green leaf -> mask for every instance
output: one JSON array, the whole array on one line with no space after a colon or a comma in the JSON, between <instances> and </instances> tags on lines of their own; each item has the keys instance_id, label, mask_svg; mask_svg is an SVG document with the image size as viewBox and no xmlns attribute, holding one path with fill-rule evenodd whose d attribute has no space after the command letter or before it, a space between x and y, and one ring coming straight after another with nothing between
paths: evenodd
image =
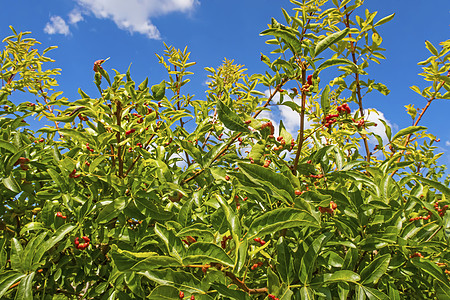
<instances>
[{"instance_id":1,"label":"green leaf","mask_svg":"<svg viewBox=\"0 0 450 300\"><path fill-rule=\"evenodd\" d=\"M346 28L344 30L337 32L334 33L328 36L323 39L316 45L314 53L315 53L315 57L333 44L339 41L345 37L348 33L350 29Z\"/></svg>"},{"instance_id":2,"label":"green leaf","mask_svg":"<svg viewBox=\"0 0 450 300\"><path fill-rule=\"evenodd\" d=\"M375 23L374 27L376 27L386 23L393 19L395 15L395 13L394 13L390 15L384 18L383 18L376 23Z\"/></svg>"},{"instance_id":3,"label":"green leaf","mask_svg":"<svg viewBox=\"0 0 450 300\"><path fill-rule=\"evenodd\" d=\"M16 293L15 298L17 300L33 300L33 294L32 290L33 286L33 279L35 275L35 271L25 276L25 278L21 279L18 289Z\"/></svg>"},{"instance_id":4,"label":"green leaf","mask_svg":"<svg viewBox=\"0 0 450 300\"><path fill-rule=\"evenodd\" d=\"M159 285L154 289L152 291L147 299L154 300L168 300L179 299L179 290L176 288L172 286L163 285Z\"/></svg>"},{"instance_id":5,"label":"green leaf","mask_svg":"<svg viewBox=\"0 0 450 300\"><path fill-rule=\"evenodd\" d=\"M390 254L387 254L379 256L361 271L361 276L363 285L364 284L376 284L381 277L385 274L389 266L391 256Z\"/></svg>"},{"instance_id":6,"label":"green leaf","mask_svg":"<svg viewBox=\"0 0 450 300\"><path fill-rule=\"evenodd\" d=\"M191 221L192 211L192 206L194 202L200 203L199 202L202 197L203 193L203 189L194 192L192 196L188 198L181 208L179 213L178 216L178 222L183 226L187 226L189 221Z\"/></svg>"},{"instance_id":7,"label":"green leaf","mask_svg":"<svg viewBox=\"0 0 450 300\"><path fill-rule=\"evenodd\" d=\"M251 300L252 298L246 293L242 291L232 289L220 283L212 283L211 288L215 289L220 294L231 299L242 300Z\"/></svg>"},{"instance_id":8,"label":"green leaf","mask_svg":"<svg viewBox=\"0 0 450 300\"><path fill-rule=\"evenodd\" d=\"M10 176L2 179L4 180L2 180L4 186L8 189L16 193L20 193L21 189L19 185L15 179L14 180L13 174L10 174Z\"/></svg>"},{"instance_id":9,"label":"green leaf","mask_svg":"<svg viewBox=\"0 0 450 300\"><path fill-rule=\"evenodd\" d=\"M409 135L421 130L426 130L427 128L428 127L420 126L411 126L406 128L405 128L396 133L392 139L392 141L393 141L403 136Z\"/></svg>"},{"instance_id":10,"label":"green leaf","mask_svg":"<svg viewBox=\"0 0 450 300\"><path fill-rule=\"evenodd\" d=\"M2 148L8 150L10 152L14 153L18 152L18 150L12 143L2 140L0 140L0 148Z\"/></svg>"},{"instance_id":11,"label":"green leaf","mask_svg":"<svg viewBox=\"0 0 450 300\"><path fill-rule=\"evenodd\" d=\"M250 180L260 184L261 185L266 186L273 190L274 192L283 197L289 201L292 201L294 193L294 190L290 181L287 177L280 173L275 173L272 169L257 165L256 164L238 163L240 169Z\"/></svg>"},{"instance_id":12,"label":"green leaf","mask_svg":"<svg viewBox=\"0 0 450 300\"><path fill-rule=\"evenodd\" d=\"M426 40L425 42L426 46L426 47L430 52L432 54L435 56L438 56L438 52L436 48L434 47L432 43Z\"/></svg>"},{"instance_id":13,"label":"green leaf","mask_svg":"<svg viewBox=\"0 0 450 300\"><path fill-rule=\"evenodd\" d=\"M180 230L180 231L175 235L179 237L194 236L202 237L205 240L210 241L214 240L214 235L207 225L199 223L196 223L188 227L186 227Z\"/></svg>"},{"instance_id":14,"label":"green leaf","mask_svg":"<svg viewBox=\"0 0 450 300\"><path fill-rule=\"evenodd\" d=\"M56 170L50 168L46 170L56 185L60 188L62 192L66 192L68 188L66 182Z\"/></svg>"},{"instance_id":15,"label":"green leaf","mask_svg":"<svg viewBox=\"0 0 450 300\"><path fill-rule=\"evenodd\" d=\"M128 197L124 196L115 199L101 210L98 215L97 220L98 223L105 223L116 217L123 212L128 203Z\"/></svg>"},{"instance_id":16,"label":"green leaf","mask_svg":"<svg viewBox=\"0 0 450 300\"><path fill-rule=\"evenodd\" d=\"M329 96L330 88L328 84L323 91L321 97L321 107L324 114L325 115L327 115L329 110L330 110L330 105Z\"/></svg>"},{"instance_id":17,"label":"green leaf","mask_svg":"<svg viewBox=\"0 0 450 300\"><path fill-rule=\"evenodd\" d=\"M253 239L259 236L263 236L269 233L277 232L283 229L297 227L319 227L320 225L318 220L317 220L307 212L303 210L292 208L279 208L268 212L257 218L252 222L248 230L247 239Z\"/></svg>"},{"instance_id":18,"label":"green leaf","mask_svg":"<svg viewBox=\"0 0 450 300\"><path fill-rule=\"evenodd\" d=\"M119 249L116 245L113 245L110 254L114 262L114 264L118 269L120 271L125 272L129 270L136 271L136 272L143 271L165 267L177 267L181 266L180 262L174 258L169 256L158 255L157 253L151 252L137 252L137 253Z\"/></svg>"},{"instance_id":19,"label":"green leaf","mask_svg":"<svg viewBox=\"0 0 450 300\"><path fill-rule=\"evenodd\" d=\"M224 126L233 131L243 132L248 133L249 131L248 127L238 115L228 107L219 99L217 101L217 107L219 120L224 124Z\"/></svg>"},{"instance_id":20,"label":"green leaf","mask_svg":"<svg viewBox=\"0 0 450 300\"><path fill-rule=\"evenodd\" d=\"M159 101L164 98L165 94L166 85L164 79L160 84L152 86L151 89L151 90L153 94L153 98L157 101Z\"/></svg>"},{"instance_id":21,"label":"green leaf","mask_svg":"<svg viewBox=\"0 0 450 300\"><path fill-rule=\"evenodd\" d=\"M340 270L335 272L329 276L325 276L324 278L324 282L352 282L354 283L360 280L360 278L359 274L349 270Z\"/></svg>"},{"instance_id":22,"label":"green leaf","mask_svg":"<svg viewBox=\"0 0 450 300\"><path fill-rule=\"evenodd\" d=\"M425 259L419 258L413 258L415 259L411 259L411 263L416 267L418 268L419 272L424 272L433 277L439 284L448 289L450 289L450 284L447 278L444 274L442 270L435 264Z\"/></svg>"},{"instance_id":23,"label":"green leaf","mask_svg":"<svg viewBox=\"0 0 450 300\"><path fill-rule=\"evenodd\" d=\"M214 162L214 160L216 157L227 145L226 143L221 143L216 145L207 152L203 159L204 164L204 168L209 168Z\"/></svg>"},{"instance_id":24,"label":"green leaf","mask_svg":"<svg viewBox=\"0 0 450 300\"><path fill-rule=\"evenodd\" d=\"M299 277L300 281L305 284L310 282L313 272L316 267L315 263L321 250L323 246L332 236L329 232L326 234L322 234L315 239L313 243L309 245L308 249L301 259L301 263Z\"/></svg>"},{"instance_id":25,"label":"green leaf","mask_svg":"<svg viewBox=\"0 0 450 300\"><path fill-rule=\"evenodd\" d=\"M226 253L223 249L215 244L211 243L200 242L196 242L191 244L186 253L186 255L183 259L183 264L187 265L199 263L204 264L208 264L212 262L216 262L226 266L230 267L234 266L234 262Z\"/></svg>"},{"instance_id":26,"label":"green leaf","mask_svg":"<svg viewBox=\"0 0 450 300\"><path fill-rule=\"evenodd\" d=\"M94 173L94 172L97 167L103 160L107 159L107 157L105 156L100 156L98 157L91 163L89 167L89 171L90 173Z\"/></svg>"},{"instance_id":27,"label":"green leaf","mask_svg":"<svg viewBox=\"0 0 450 300\"><path fill-rule=\"evenodd\" d=\"M260 33L261 36L266 35L271 35L279 38L285 42L289 47L295 56L302 53L302 48L301 43L297 37L296 36L296 35L290 32L284 28L270 28Z\"/></svg>"},{"instance_id":28,"label":"green leaf","mask_svg":"<svg viewBox=\"0 0 450 300\"><path fill-rule=\"evenodd\" d=\"M329 59L324 62L314 71L313 76L313 77L317 77L321 71L329 67L335 66L338 65L350 65L354 67L355 68L357 68L357 66L352 62L347 59L339 58L335 58L337 59Z\"/></svg>"},{"instance_id":29,"label":"green leaf","mask_svg":"<svg viewBox=\"0 0 450 300\"><path fill-rule=\"evenodd\" d=\"M289 285L293 279L294 275L294 267L293 263L292 254L286 241L284 237L280 237L277 243L277 256L276 260L278 264L276 268L283 282Z\"/></svg>"},{"instance_id":30,"label":"green leaf","mask_svg":"<svg viewBox=\"0 0 450 300\"><path fill-rule=\"evenodd\" d=\"M12 238L11 243L11 255L10 259L11 263L11 268L14 270L20 271L24 271L25 269L24 263L23 258L24 260L23 252L23 248L21 244L16 238Z\"/></svg>"},{"instance_id":31,"label":"green leaf","mask_svg":"<svg viewBox=\"0 0 450 300\"><path fill-rule=\"evenodd\" d=\"M54 117L55 116L48 116L48 119L55 122L60 122L69 123L73 122L76 117L82 112L88 110L86 107L80 106L74 106L70 108L74 110L73 111L66 115Z\"/></svg>"},{"instance_id":32,"label":"green leaf","mask_svg":"<svg viewBox=\"0 0 450 300\"><path fill-rule=\"evenodd\" d=\"M0 279L0 298L2 298L5 293L9 290L9 288L19 280L28 275L21 273L19 273L15 271L10 270L1 274Z\"/></svg>"},{"instance_id":33,"label":"green leaf","mask_svg":"<svg viewBox=\"0 0 450 300\"><path fill-rule=\"evenodd\" d=\"M217 194L215 194L217 200L224 212L228 225L229 228L233 238L236 244L240 244L239 243L241 236L241 226L238 214L232 209L228 203L221 195Z\"/></svg>"},{"instance_id":34,"label":"green leaf","mask_svg":"<svg viewBox=\"0 0 450 300\"><path fill-rule=\"evenodd\" d=\"M38 230L45 229L45 225L43 223L37 222L30 222L23 226L20 232L20 235L23 235L25 232L34 230Z\"/></svg>"},{"instance_id":35,"label":"green leaf","mask_svg":"<svg viewBox=\"0 0 450 300\"><path fill-rule=\"evenodd\" d=\"M190 293L199 293L203 294L205 292L202 282L195 277L190 273L180 270L164 269L159 270L148 270L144 272L139 272L137 273L144 276L150 280L155 282L161 285L171 285Z\"/></svg>"},{"instance_id":36,"label":"green leaf","mask_svg":"<svg viewBox=\"0 0 450 300\"><path fill-rule=\"evenodd\" d=\"M440 191L444 194L448 196L450 196L450 188L434 180L429 179L416 175L411 175L411 177L415 178L420 181L427 184L432 187Z\"/></svg>"},{"instance_id":37,"label":"green leaf","mask_svg":"<svg viewBox=\"0 0 450 300\"><path fill-rule=\"evenodd\" d=\"M369 300L390 300L388 296L382 292L376 289L365 286L360 286L365 293Z\"/></svg>"},{"instance_id":38,"label":"green leaf","mask_svg":"<svg viewBox=\"0 0 450 300\"><path fill-rule=\"evenodd\" d=\"M42 247L47 251L55 245L64 238L66 234L70 233L73 229L77 228L77 226L70 224L65 224L61 226L60 226L50 238L44 243Z\"/></svg>"},{"instance_id":39,"label":"green leaf","mask_svg":"<svg viewBox=\"0 0 450 300\"><path fill-rule=\"evenodd\" d=\"M302 300L314 300L314 292L310 287L304 286L300 289L300 295Z\"/></svg>"},{"instance_id":40,"label":"green leaf","mask_svg":"<svg viewBox=\"0 0 450 300\"><path fill-rule=\"evenodd\" d=\"M175 258L181 263L183 258L186 251L182 242L181 239L176 236L173 232L162 225L156 222L155 227L155 232L165 244L168 250L169 254L170 255Z\"/></svg>"}]
</instances>

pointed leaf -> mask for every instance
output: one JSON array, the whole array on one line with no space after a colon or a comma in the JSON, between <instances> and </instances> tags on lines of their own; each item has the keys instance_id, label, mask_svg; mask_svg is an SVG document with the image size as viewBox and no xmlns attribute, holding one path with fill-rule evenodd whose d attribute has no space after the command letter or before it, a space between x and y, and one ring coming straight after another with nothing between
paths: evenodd
<instances>
[{"instance_id":1,"label":"pointed leaf","mask_svg":"<svg viewBox=\"0 0 450 300\"><path fill-rule=\"evenodd\" d=\"M361 276L363 285L364 284L376 284L381 277L386 273L391 258L391 254L387 254L379 256L361 271Z\"/></svg>"},{"instance_id":2,"label":"pointed leaf","mask_svg":"<svg viewBox=\"0 0 450 300\"><path fill-rule=\"evenodd\" d=\"M411 134L412 134L418 131L427 129L427 127L421 126L412 126L405 128L396 133L392 139L392 141L393 141L403 136L405 136Z\"/></svg>"},{"instance_id":3,"label":"pointed leaf","mask_svg":"<svg viewBox=\"0 0 450 300\"><path fill-rule=\"evenodd\" d=\"M172 286L164 285L160 285L153 289L152 291L148 297L147 299L154 300L168 300L179 299L179 290L176 288Z\"/></svg>"},{"instance_id":4,"label":"pointed leaf","mask_svg":"<svg viewBox=\"0 0 450 300\"><path fill-rule=\"evenodd\" d=\"M15 296L15 299L20 300L33 300L33 294L32 290L33 284L33 279L35 275L35 271L25 276L25 278L22 278L18 287L18 289Z\"/></svg>"},{"instance_id":5,"label":"pointed leaf","mask_svg":"<svg viewBox=\"0 0 450 300\"><path fill-rule=\"evenodd\" d=\"M283 40L290 48L294 55L296 55L301 54L302 50L301 43L297 37L296 36L296 35L283 28L270 28L260 33L260 35L271 35L279 38Z\"/></svg>"},{"instance_id":6,"label":"pointed leaf","mask_svg":"<svg viewBox=\"0 0 450 300\"><path fill-rule=\"evenodd\" d=\"M280 173L276 173L271 169L260 166L255 164L237 163L240 169L249 179L258 183L264 186L271 188L276 193L290 201L292 201L292 197L294 194L294 190L291 183L287 177Z\"/></svg>"},{"instance_id":7,"label":"pointed leaf","mask_svg":"<svg viewBox=\"0 0 450 300\"><path fill-rule=\"evenodd\" d=\"M217 107L219 120L224 124L224 126L233 131L244 132L249 132L249 130L247 126L239 116L222 102L219 98L217 101Z\"/></svg>"},{"instance_id":8,"label":"pointed leaf","mask_svg":"<svg viewBox=\"0 0 450 300\"><path fill-rule=\"evenodd\" d=\"M315 57L322 52L328 48L333 44L339 41L345 37L348 33L350 29L346 28L344 30L337 32L334 33L328 36L323 39L316 45L315 50Z\"/></svg>"},{"instance_id":9,"label":"pointed leaf","mask_svg":"<svg viewBox=\"0 0 450 300\"><path fill-rule=\"evenodd\" d=\"M155 282L161 285L171 285L190 293L205 293L202 282L190 273L181 270L163 269L160 270L148 270L144 272L139 272L137 273L144 276L150 280Z\"/></svg>"},{"instance_id":10,"label":"pointed leaf","mask_svg":"<svg viewBox=\"0 0 450 300\"><path fill-rule=\"evenodd\" d=\"M0 140L0 148L2 148L8 150L10 152L14 153L18 152L18 150L12 143L2 140Z\"/></svg>"},{"instance_id":11,"label":"pointed leaf","mask_svg":"<svg viewBox=\"0 0 450 300\"><path fill-rule=\"evenodd\" d=\"M183 258L184 254L186 251L182 242L181 239L176 236L173 232L162 225L156 222L155 227L155 233L159 236L166 246L170 255L175 258L181 263Z\"/></svg>"},{"instance_id":12,"label":"pointed leaf","mask_svg":"<svg viewBox=\"0 0 450 300\"><path fill-rule=\"evenodd\" d=\"M330 110L330 106L329 95L330 89L329 85L327 85L322 93L321 98L321 107L323 111L324 114L327 115L329 110Z\"/></svg>"},{"instance_id":13,"label":"pointed leaf","mask_svg":"<svg viewBox=\"0 0 450 300\"><path fill-rule=\"evenodd\" d=\"M360 275L352 271L348 270L340 270L335 272L329 277L325 277L324 283L325 282L333 282L337 281L348 282L356 282L360 280Z\"/></svg>"},{"instance_id":14,"label":"pointed leaf","mask_svg":"<svg viewBox=\"0 0 450 300\"><path fill-rule=\"evenodd\" d=\"M313 77L317 77L321 71L329 67L335 66L338 65L350 65L354 67L356 70L357 66L355 64L347 59L339 58L335 58L337 59L329 59L324 62L314 71L313 76Z\"/></svg>"},{"instance_id":15,"label":"pointed leaf","mask_svg":"<svg viewBox=\"0 0 450 300\"><path fill-rule=\"evenodd\" d=\"M234 261L229 257L223 249L215 244L211 243L199 242L195 242L189 247L183 260L183 264L187 265L199 263L204 264L208 264L212 262L216 262L226 266L232 267L234 265Z\"/></svg>"},{"instance_id":16,"label":"pointed leaf","mask_svg":"<svg viewBox=\"0 0 450 300\"><path fill-rule=\"evenodd\" d=\"M163 267L176 267L181 266L180 262L174 258L167 256L159 255L153 252L138 252L136 253L120 249L116 246L114 244L110 253L115 265L118 269L120 271L124 272L130 270L139 272Z\"/></svg>"},{"instance_id":17,"label":"pointed leaf","mask_svg":"<svg viewBox=\"0 0 450 300\"><path fill-rule=\"evenodd\" d=\"M166 87L164 79L160 84L152 86L151 89L151 90L153 94L153 98L157 101L159 101L163 99L165 95L165 91Z\"/></svg>"},{"instance_id":18,"label":"pointed leaf","mask_svg":"<svg viewBox=\"0 0 450 300\"><path fill-rule=\"evenodd\" d=\"M319 227L320 225L318 220L317 220L307 212L303 210L292 208L280 208L268 212L257 218L253 221L248 230L247 239L253 239L259 236L263 236L269 233L273 233L286 228L301 227L305 227L309 226L314 227Z\"/></svg>"},{"instance_id":19,"label":"pointed leaf","mask_svg":"<svg viewBox=\"0 0 450 300\"><path fill-rule=\"evenodd\" d=\"M70 224L64 224L56 230L54 234L44 243L43 243L42 247L47 251L55 245L64 238L66 234L70 233L71 231L77 227L77 226Z\"/></svg>"},{"instance_id":20,"label":"pointed leaf","mask_svg":"<svg viewBox=\"0 0 450 300\"><path fill-rule=\"evenodd\" d=\"M390 15L384 18L383 18L376 23L375 23L374 27L376 27L388 22L394 18L395 14L396 13L394 13Z\"/></svg>"},{"instance_id":21,"label":"pointed leaf","mask_svg":"<svg viewBox=\"0 0 450 300\"><path fill-rule=\"evenodd\" d=\"M22 273L17 273L19 272L9 270L1 274L0 281L0 298L2 298L4 294L8 291L10 287L18 281L20 280L27 275Z\"/></svg>"}]
</instances>

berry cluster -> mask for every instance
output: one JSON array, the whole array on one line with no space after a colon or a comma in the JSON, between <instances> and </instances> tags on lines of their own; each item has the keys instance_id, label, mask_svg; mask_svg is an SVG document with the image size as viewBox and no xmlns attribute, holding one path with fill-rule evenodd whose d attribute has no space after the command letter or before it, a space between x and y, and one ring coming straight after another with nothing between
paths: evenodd
<instances>
[{"instance_id":1,"label":"berry cluster","mask_svg":"<svg viewBox=\"0 0 450 300\"><path fill-rule=\"evenodd\" d=\"M84 241L85 242L80 244L79 239L79 237L76 237L74 241L74 243L77 249L82 250L86 249L89 245L90 244L90 240L89 237L85 236L82 237L82 238Z\"/></svg>"},{"instance_id":2,"label":"berry cluster","mask_svg":"<svg viewBox=\"0 0 450 300\"><path fill-rule=\"evenodd\" d=\"M69 174L69 178L77 178L81 176L81 174L79 174L75 175L76 171L76 169L75 169Z\"/></svg>"},{"instance_id":3,"label":"berry cluster","mask_svg":"<svg viewBox=\"0 0 450 300\"><path fill-rule=\"evenodd\" d=\"M445 213L449 206L447 205L445 205L441 208L439 208L439 204L436 202L434 205L434 207L438 212L441 217L444 216Z\"/></svg>"},{"instance_id":4,"label":"berry cluster","mask_svg":"<svg viewBox=\"0 0 450 300\"><path fill-rule=\"evenodd\" d=\"M330 202L330 206L328 207L319 207L318 210L322 213L328 213L332 215L337 208L337 204L335 202L331 201Z\"/></svg>"},{"instance_id":5,"label":"berry cluster","mask_svg":"<svg viewBox=\"0 0 450 300\"><path fill-rule=\"evenodd\" d=\"M263 265L263 262L259 262L254 264L253 264L251 268L251 270L253 270Z\"/></svg>"},{"instance_id":6,"label":"berry cluster","mask_svg":"<svg viewBox=\"0 0 450 300\"><path fill-rule=\"evenodd\" d=\"M275 296L271 294L269 294L268 297L269 298L273 300L278 300L280 299Z\"/></svg>"},{"instance_id":7,"label":"berry cluster","mask_svg":"<svg viewBox=\"0 0 450 300\"><path fill-rule=\"evenodd\" d=\"M265 245L267 243L265 241L258 237L254 239L255 242L260 243L261 246Z\"/></svg>"},{"instance_id":8,"label":"berry cluster","mask_svg":"<svg viewBox=\"0 0 450 300\"><path fill-rule=\"evenodd\" d=\"M27 165L27 164L29 161L29 159L28 158L20 157L14 164L14 166L20 165L20 168L23 170L27 171L30 168Z\"/></svg>"},{"instance_id":9,"label":"berry cluster","mask_svg":"<svg viewBox=\"0 0 450 300\"><path fill-rule=\"evenodd\" d=\"M136 122L138 123L142 123L143 122L143 118L142 115L136 113L132 113L132 115L140 119Z\"/></svg>"},{"instance_id":10,"label":"berry cluster","mask_svg":"<svg viewBox=\"0 0 450 300\"><path fill-rule=\"evenodd\" d=\"M133 128L129 130L124 133L127 135L127 136L135 132L135 128L134 130Z\"/></svg>"},{"instance_id":11,"label":"berry cluster","mask_svg":"<svg viewBox=\"0 0 450 300\"><path fill-rule=\"evenodd\" d=\"M261 125L261 130L262 130L267 127L269 127L270 131L270 135L273 135L274 133L274 127L271 121L266 123L265 123Z\"/></svg>"},{"instance_id":12,"label":"berry cluster","mask_svg":"<svg viewBox=\"0 0 450 300\"><path fill-rule=\"evenodd\" d=\"M348 114L352 113L351 112L351 111L347 103L345 103L337 107L337 111L340 113L344 113L344 112Z\"/></svg>"},{"instance_id":13,"label":"berry cluster","mask_svg":"<svg viewBox=\"0 0 450 300\"><path fill-rule=\"evenodd\" d=\"M36 143L41 143L45 141L44 138L42 138L38 140L33 141Z\"/></svg>"},{"instance_id":14,"label":"berry cluster","mask_svg":"<svg viewBox=\"0 0 450 300\"><path fill-rule=\"evenodd\" d=\"M303 192L299 190L295 190L295 195L299 196L302 195Z\"/></svg>"},{"instance_id":15,"label":"berry cluster","mask_svg":"<svg viewBox=\"0 0 450 300\"><path fill-rule=\"evenodd\" d=\"M352 118L352 120L358 128L360 128L364 126L365 124L365 120L363 119L361 119L357 121L356 120Z\"/></svg>"},{"instance_id":16,"label":"berry cluster","mask_svg":"<svg viewBox=\"0 0 450 300\"><path fill-rule=\"evenodd\" d=\"M83 116L80 114L79 113L78 117L80 120L81 121L88 121L89 120L88 117Z\"/></svg>"},{"instance_id":17,"label":"berry cluster","mask_svg":"<svg viewBox=\"0 0 450 300\"><path fill-rule=\"evenodd\" d=\"M329 115L325 116L324 122L323 122L325 127L329 128L333 123L337 122L337 119L335 118L339 117L339 114L327 114Z\"/></svg>"},{"instance_id":18,"label":"berry cluster","mask_svg":"<svg viewBox=\"0 0 450 300\"><path fill-rule=\"evenodd\" d=\"M410 254L410 258L418 257L423 258L424 257L420 252L417 252L413 253L411 256Z\"/></svg>"},{"instance_id":19,"label":"berry cluster","mask_svg":"<svg viewBox=\"0 0 450 300\"><path fill-rule=\"evenodd\" d=\"M237 195L235 195L236 209L239 210L240 208L239 196Z\"/></svg>"},{"instance_id":20,"label":"berry cluster","mask_svg":"<svg viewBox=\"0 0 450 300\"><path fill-rule=\"evenodd\" d=\"M265 160L263 167L267 168L267 166L268 168L271 162L271 160Z\"/></svg>"},{"instance_id":21,"label":"berry cluster","mask_svg":"<svg viewBox=\"0 0 450 300\"><path fill-rule=\"evenodd\" d=\"M56 217L59 217L63 219L66 219L67 217L63 215L62 214L61 212L57 212L56 215Z\"/></svg>"},{"instance_id":22,"label":"berry cluster","mask_svg":"<svg viewBox=\"0 0 450 300\"><path fill-rule=\"evenodd\" d=\"M320 174L316 175L313 174L309 175L309 177L318 179L323 178L323 174Z\"/></svg>"},{"instance_id":23,"label":"berry cluster","mask_svg":"<svg viewBox=\"0 0 450 300\"><path fill-rule=\"evenodd\" d=\"M231 234L230 236L223 236L223 238L221 242L221 246L224 250L225 249L227 244L227 240L232 239L232 238Z\"/></svg>"},{"instance_id":24,"label":"berry cluster","mask_svg":"<svg viewBox=\"0 0 450 300\"><path fill-rule=\"evenodd\" d=\"M94 152L94 149L92 149L89 147L89 143L86 143L86 149L91 152Z\"/></svg>"},{"instance_id":25,"label":"berry cluster","mask_svg":"<svg viewBox=\"0 0 450 300\"><path fill-rule=\"evenodd\" d=\"M191 244L196 242L196 239L195 238L191 236L187 236L185 240L184 238L182 241L189 246Z\"/></svg>"},{"instance_id":26,"label":"berry cluster","mask_svg":"<svg viewBox=\"0 0 450 300\"><path fill-rule=\"evenodd\" d=\"M441 209L439 206L438 202L437 201L434 205L435 210L438 212L441 217L443 216L448 208L448 205L444 205ZM422 219L425 220L429 220L431 217L432 213L428 210L428 215L426 216L420 216L412 218L409 221L411 222ZM424 208L426 209L425 206Z\"/></svg>"}]
</instances>

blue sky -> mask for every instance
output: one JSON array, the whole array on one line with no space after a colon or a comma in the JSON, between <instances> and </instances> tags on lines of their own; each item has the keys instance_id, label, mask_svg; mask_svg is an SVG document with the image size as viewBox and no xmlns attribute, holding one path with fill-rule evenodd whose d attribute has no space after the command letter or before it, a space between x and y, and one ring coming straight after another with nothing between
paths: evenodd
<instances>
[{"instance_id":1,"label":"blue sky","mask_svg":"<svg viewBox=\"0 0 450 300\"><path fill-rule=\"evenodd\" d=\"M294 6L287 0L146 0L45 0L41 1L25 0L8 1L8 8L0 12L0 34L2 38L11 34L9 24L19 31L32 31L32 36L42 43L42 49L55 44L59 47L48 55L57 61L52 65L62 69L62 75L58 79L61 89L71 101L79 98L77 91L79 87L95 98L98 92L93 82L93 62L98 59L111 57L104 67L110 71L112 67L124 73L132 62L131 73L134 80L139 83L148 76L151 84L155 84L168 77L165 71L158 63L155 53L162 54L164 49L163 43L182 49L187 45L193 61L198 62L191 70L196 74L192 77L188 92L203 99L207 73L203 67L218 67L225 57L245 66L249 73L263 73L268 69L260 60L260 52L268 54L272 48L264 43L267 37L260 37L259 33L266 28L272 16L283 22L281 7L289 11ZM416 64L430 55L424 46L427 39L435 45L450 38L450 0L425 0L366 0L365 8L378 12L376 20L396 12L395 19L379 28L379 32L383 38L382 47L388 50L384 53L387 58L381 65L372 64L369 77L387 85L391 92L387 97L375 92L366 98L365 107L378 109L394 128L401 128L411 125L411 118L406 114L404 105L412 103L417 107L424 107L425 101L408 88L412 85L422 87L426 84L418 74L422 69ZM429 132L440 138L439 149L444 155L439 162L450 166L450 132L447 122L450 109L450 100L434 101L421 124L429 127ZM356 14L363 15L365 11L359 10ZM277 119L279 115L275 114L270 117Z\"/></svg>"}]
</instances>

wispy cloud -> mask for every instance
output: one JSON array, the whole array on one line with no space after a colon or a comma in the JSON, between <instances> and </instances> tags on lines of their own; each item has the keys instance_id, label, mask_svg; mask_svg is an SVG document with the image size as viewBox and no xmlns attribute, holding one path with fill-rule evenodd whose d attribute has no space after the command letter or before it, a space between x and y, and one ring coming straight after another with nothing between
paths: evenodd
<instances>
[{"instance_id":1,"label":"wispy cloud","mask_svg":"<svg viewBox=\"0 0 450 300\"><path fill-rule=\"evenodd\" d=\"M77 24L79 22L84 20L84 19L81 13L78 9L75 9L71 11L68 16L69 17L69 21L67 21L71 24Z\"/></svg>"},{"instance_id":2,"label":"wispy cloud","mask_svg":"<svg viewBox=\"0 0 450 300\"><path fill-rule=\"evenodd\" d=\"M445 145L450 147L450 141L446 141L445 144Z\"/></svg>"},{"instance_id":3,"label":"wispy cloud","mask_svg":"<svg viewBox=\"0 0 450 300\"><path fill-rule=\"evenodd\" d=\"M50 18L50 22L48 22L44 28L44 32L51 35L56 34L61 34L66 35L66 36L70 34L69 26L66 23L64 19L59 16L51 16Z\"/></svg>"},{"instance_id":4,"label":"wispy cloud","mask_svg":"<svg viewBox=\"0 0 450 300\"><path fill-rule=\"evenodd\" d=\"M154 17L164 15L174 12L181 12L185 13L191 11L199 2L196 0L131 0L126 1L120 0L76 0L76 2L88 12L101 19L110 19L121 29L129 31L131 33L136 32L145 35L149 38L154 39L160 39L160 33L157 27L150 21Z\"/></svg>"}]
</instances>

